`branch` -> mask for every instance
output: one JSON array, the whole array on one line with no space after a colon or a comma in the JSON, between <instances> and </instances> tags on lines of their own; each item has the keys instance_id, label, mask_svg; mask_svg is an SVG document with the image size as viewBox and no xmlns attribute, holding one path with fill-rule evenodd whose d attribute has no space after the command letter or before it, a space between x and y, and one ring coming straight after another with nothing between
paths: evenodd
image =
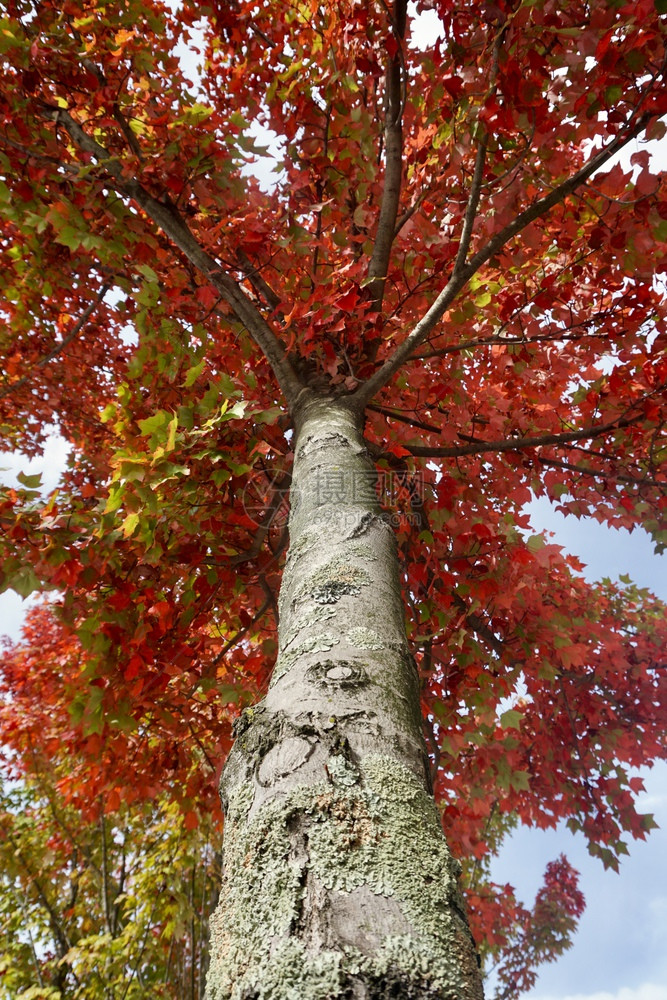
<instances>
[{"instance_id":1,"label":"branch","mask_svg":"<svg viewBox=\"0 0 667 1000\"><path fill-rule=\"evenodd\" d=\"M44 117L62 127L79 149L93 157L115 181L117 189L136 202L153 222L166 234L213 286L229 306L236 317L246 328L268 361L290 408L294 406L303 386L288 361L284 347L260 312L230 275L226 273L213 257L202 248L176 208L167 198L159 202L134 178L125 178L122 162L86 133L74 118L64 109L45 106Z\"/></svg>"},{"instance_id":2,"label":"branch","mask_svg":"<svg viewBox=\"0 0 667 1000\"><path fill-rule=\"evenodd\" d=\"M33 371L44 366L63 351L77 336L93 312L103 299L105 294L112 287L111 283L105 283L93 301L88 306L69 332L55 348L35 363L27 373L16 381L0 390L0 399L5 398L30 380Z\"/></svg>"},{"instance_id":3,"label":"branch","mask_svg":"<svg viewBox=\"0 0 667 1000\"><path fill-rule=\"evenodd\" d=\"M514 346L518 345L529 346L534 344L554 342L580 341L588 338L593 339L603 339L608 335L604 332L599 332L596 328L591 332L571 332L578 329L592 326L592 321L587 319L567 327L557 328L555 332L538 335L515 337L499 334L483 338L464 341L437 349L422 352L414 356L414 360L424 360L488 346ZM597 323L602 315L608 315L610 310L604 314L598 313L595 318Z\"/></svg>"},{"instance_id":4,"label":"branch","mask_svg":"<svg viewBox=\"0 0 667 1000\"><path fill-rule=\"evenodd\" d=\"M465 601L454 589L449 592L454 605L462 614L466 622L501 660L507 652L507 640L498 637L490 626L477 614L469 608ZM411 497L411 512L416 518L419 533L426 531L431 532L431 527L426 510L422 502L417 503L414 493ZM423 585L426 595L430 592L434 576L434 571L430 567ZM407 588L406 596L412 608L416 621L420 618L410 596L410 588ZM395 465L403 470L407 476L408 471L404 461L393 457ZM429 659L432 653L432 637L427 641L429 650ZM512 668L517 661L513 660L508 665Z\"/></svg>"},{"instance_id":5,"label":"branch","mask_svg":"<svg viewBox=\"0 0 667 1000\"><path fill-rule=\"evenodd\" d=\"M464 215L463 226L459 247L454 265L454 273L464 267L471 241L481 193L484 166L488 144L488 133L485 128L477 150L470 191Z\"/></svg>"},{"instance_id":6,"label":"branch","mask_svg":"<svg viewBox=\"0 0 667 1000\"><path fill-rule=\"evenodd\" d=\"M377 311L381 309L392 244L394 240L402 180L403 150L402 118L404 99L403 90L405 83L402 48L406 26L407 0L395 0L392 27L398 46L396 54L388 59L386 77L384 138L385 142L385 172L380 213L374 247L368 269L368 287L373 308Z\"/></svg>"},{"instance_id":7,"label":"branch","mask_svg":"<svg viewBox=\"0 0 667 1000\"><path fill-rule=\"evenodd\" d=\"M102 878L101 883L104 921L107 931L111 934L109 895L107 844L106 831L106 827L103 802L100 799L100 831L102 843Z\"/></svg>"},{"instance_id":8,"label":"branch","mask_svg":"<svg viewBox=\"0 0 667 1000\"><path fill-rule=\"evenodd\" d=\"M489 441L480 440L465 446L437 447L404 445L414 457L435 458L454 458L491 452L517 451L527 448L561 444L598 437L610 431L617 430L637 423L643 417L639 415L635 417L622 419L600 425L595 425L577 430L540 436Z\"/></svg>"},{"instance_id":9,"label":"branch","mask_svg":"<svg viewBox=\"0 0 667 1000\"><path fill-rule=\"evenodd\" d=\"M312 275L311 284L314 289L315 277L318 267L320 244L322 229L322 214L323 208L325 187L324 178L320 172L316 182L316 198L320 206L317 211L317 219L314 242L314 246L312 264ZM328 159L330 125L331 123L331 104L329 101L326 106L324 127L323 132L323 147L322 154L325 159ZM323 110L314 99L313 102L321 113Z\"/></svg>"},{"instance_id":10,"label":"branch","mask_svg":"<svg viewBox=\"0 0 667 1000\"><path fill-rule=\"evenodd\" d=\"M482 124L478 111L477 122L477 130L483 130L477 150L469 194L464 214L463 227L459 247L453 269L455 273L464 267L470 246L480 198L483 179L484 167L489 137L487 128ZM490 94L495 94L500 50L505 30L504 26L496 36L493 47Z\"/></svg>"},{"instance_id":11,"label":"branch","mask_svg":"<svg viewBox=\"0 0 667 1000\"><path fill-rule=\"evenodd\" d=\"M281 300L279 296L266 281L261 274L259 267L254 265L245 252L240 247L237 251L237 258L247 278L259 296L262 297L272 311L274 311L281 305Z\"/></svg>"},{"instance_id":12,"label":"branch","mask_svg":"<svg viewBox=\"0 0 667 1000\"><path fill-rule=\"evenodd\" d=\"M470 611L467 604L459 594L454 589L450 593L454 604L464 617L471 627L479 636L496 654L502 661L507 653L507 647L506 640L501 639L493 632L492 628L483 621L475 612ZM519 661L514 660L504 665L511 669Z\"/></svg>"},{"instance_id":13,"label":"branch","mask_svg":"<svg viewBox=\"0 0 667 1000\"><path fill-rule=\"evenodd\" d=\"M423 189L413 202L400 217L397 219L393 235L393 239L396 238L401 230L415 213L421 206L426 197L429 192L429 189Z\"/></svg>"},{"instance_id":14,"label":"branch","mask_svg":"<svg viewBox=\"0 0 667 1000\"><path fill-rule=\"evenodd\" d=\"M423 422L417 419L410 418L400 411L375 404L369 404L368 409L387 417L426 431L437 433L441 433L441 428L434 425Z\"/></svg>"},{"instance_id":15,"label":"branch","mask_svg":"<svg viewBox=\"0 0 667 1000\"><path fill-rule=\"evenodd\" d=\"M20 892L19 905L23 914L24 926L27 930L27 932L33 964L40 988L44 989L44 983L32 933L30 927L29 920L30 920L28 912L24 893Z\"/></svg>"},{"instance_id":16,"label":"branch","mask_svg":"<svg viewBox=\"0 0 667 1000\"><path fill-rule=\"evenodd\" d=\"M29 884L34 886L39 899L49 915L49 923L54 936L60 958L62 959L71 948L72 944L65 928L56 909L50 901L37 874L33 870L23 851L10 831L4 830L4 834L14 849L14 856L21 865L30 880Z\"/></svg>"},{"instance_id":17,"label":"branch","mask_svg":"<svg viewBox=\"0 0 667 1000\"><path fill-rule=\"evenodd\" d=\"M351 400L361 410L383 386L387 384L416 348L425 341L458 294L477 271L532 222L549 212L552 208L561 203L640 133L654 115L644 112L626 130L593 155L585 166L516 216L514 220L496 234L464 265L455 264L445 286L428 310L394 352L374 374L352 394Z\"/></svg>"},{"instance_id":18,"label":"branch","mask_svg":"<svg viewBox=\"0 0 667 1000\"><path fill-rule=\"evenodd\" d=\"M60 158L41 153L0 133L0 145L17 151L30 158L39 162L49 163L55 165L58 170L76 176L80 173L80 169L62 161Z\"/></svg>"},{"instance_id":19,"label":"branch","mask_svg":"<svg viewBox=\"0 0 667 1000\"><path fill-rule=\"evenodd\" d=\"M537 455L537 460L543 465L555 467L583 475L613 479L621 483L637 486L646 486L655 487L661 490L667 491L667 481L660 482L647 476L641 478L609 472L587 466L583 466L554 458L545 458ZM612 456L600 456L610 461Z\"/></svg>"},{"instance_id":20,"label":"branch","mask_svg":"<svg viewBox=\"0 0 667 1000\"><path fill-rule=\"evenodd\" d=\"M284 501L291 483L291 473L285 473L273 485L274 489L272 498L266 509L250 547L229 559L229 564L234 567L246 562L251 561L257 557L271 529L277 512Z\"/></svg>"},{"instance_id":21,"label":"branch","mask_svg":"<svg viewBox=\"0 0 667 1000\"><path fill-rule=\"evenodd\" d=\"M250 630L255 625L259 622L268 609L272 606L272 600L268 595L259 609L247 625L238 630L234 636L227 642L223 648L214 658L211 662L211 667L217 667L231 649L239 643Z\"/></svg>"}]
</instances>

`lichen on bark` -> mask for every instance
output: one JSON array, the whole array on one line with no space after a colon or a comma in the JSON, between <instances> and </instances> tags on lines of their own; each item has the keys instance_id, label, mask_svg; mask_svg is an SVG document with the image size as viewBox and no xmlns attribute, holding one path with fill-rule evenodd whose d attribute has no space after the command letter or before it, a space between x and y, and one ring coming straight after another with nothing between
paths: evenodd
<instances>
[{"instance_id":1,"label":"lichen on bark","mask_svg":"<svg viewBox=\"0 0 667 1000\"><path fill-rule=\"evenodd\" d=\"M434 804L414 773L388 755L370 755L358 769L349 764L339 771L329 765L329 781L294 787L289 794L265 806L253 819L247 820L253 786L242 784L228 806L225 855L225 873L220 907L212 929L212 945L218 961L209 981L210 1000L299 996L311 1000L333 997L374 995L361 992L365 983L378 983L388 976L414 990L413 996L474 998L477 994L468 985L473 956L457 883L457 870L442 834ZM382 919L373 920L373 896L385 903ZM329 761L344 760L343 754L332 754ZM360 927L358 911L367 918Z\"/></svg>"},{"instance_id":2,"label":"lichen on bark","mask_svg":"<svg viewBox=\"0 0 667 1000\"><path fill-rule=\"evenodd\" d=\"M418 676L406 638L395 539L381 512L372 484L373 470L355 413L339 401L311 397L302 410L296 441L290 533L291 546L281 587L279 655L269 691L259 707L244 714L221 782L226 811L223 880L219 906L213 921L207 1000L368 1000L385 996L477 1000L482 996L476 957L458 888L456 864L450 856L429 787L427 760L421 732Z\"/></svg>"}]
</instances>

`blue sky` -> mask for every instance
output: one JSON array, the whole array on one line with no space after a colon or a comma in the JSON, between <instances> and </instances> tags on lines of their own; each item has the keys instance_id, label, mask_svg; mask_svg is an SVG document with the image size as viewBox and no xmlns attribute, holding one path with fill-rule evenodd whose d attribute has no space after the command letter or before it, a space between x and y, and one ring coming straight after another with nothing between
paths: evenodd
<instances>
[{"instance_id":1,"label":"blue sky","mask_svg":"<svg viewBox=\"0 0 667 1000\"><path fill-rule=\"evenodd\" d=\"M640 798L641 811L653 813L661 829L654 830L645 842L631 842L629 857L622 859L620 874L604 870L600 861L588 856L584 839L563 828L549 831L521 828L507 842L492 869L496 882L513 884L523 902L532 903L547 863L564 852L581 874L580 886L588 902L572 948L555 963L545 966L534 989L525 997L534 1000L667 1000L667 775L667 763L663 763L642 771L647 791ZM667 602L667 555L655 556L649 535L642 531L610 530L588 518L579 520L556 513L545 499L530 504L533 527L554 532L554 541L586 563L585 576L592 580L628 573L636 583L646 586Z\"/></svg>"}]
</instances>

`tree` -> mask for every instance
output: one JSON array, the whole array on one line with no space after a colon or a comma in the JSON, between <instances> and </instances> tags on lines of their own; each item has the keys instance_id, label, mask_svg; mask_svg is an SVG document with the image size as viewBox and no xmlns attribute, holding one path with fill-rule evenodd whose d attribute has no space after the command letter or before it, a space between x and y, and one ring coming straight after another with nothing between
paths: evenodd
<instances>
[{"instance_id":1,"label":"tree","mask_svg":"<svg viewBox=\"0 0 667 1000\"><path fill-rule=\"evenodd\" d=\"M150 772L133 732L127 744L122 733L100 739L89 733L83 739L75 705L80 698L81 649L44 608L29 612L22 645L7 654L4 663L0 727L8 781L2 796L2 874L0 881L0 997L74 998L163 996L183 1000L200 996L208 957L208 917L216 901L219 870L212 849L218 812L202 788L187 811L174 801L174 790L147 790L136 777ZM548 866L544 884L531 911L518 904L509 885L498 895L478 878L473 897L479 938L496 956L506 995L515 995L532 983L537 965L565 949L584 902L571 869L562 858ZM145 749L158 761L162 779L169 768L179 783L187 775L189 788L201 778L201 758L188 761L181 756L183 737L170 740L154 732Z\"/></svg>"},{"instance_id":2,"label":"tree","mask_svg":"<svg viewBox=\"0 0 667 1000\"><path fill-rule=\"evenodd\" d=\"M29 476L2 498L4 588L56 590L54 642L33 641L7 658L20 689L31 662L45 672L44 701L70 706L77 760L100 761L63 782L67 801L128 802L174 793L187 819L216 772L215 754L229 750L222 783L226 817L224 875L212 942L208 997L480 997L476 955L456 877L462 859L473 930L501 960L502 997L513 997L531 981L535 964L564 948L582 902L566 861L553 864L532 915L488 882L488 856L515 821L580 829L606 865L626 850L623 831L642 837L652 824L633 807L642 782L627 769L665 755L664 612L652 596L628 584L585 584L577 562L529 531L523 507L533 494L548 495L567 513L648 531L664 546L665 302L653 277L664 267L667 226L665 183L641 142L663 137L666 107L664 3L440 2L246 2L168 7L156 2L34 4L10 2L2 28L2 280L4 297L2 424L6 443L34 455L55 423L73 446L61 487L45 499ZM278 172L268 191L247 169L262 151L257 124L276 135ZM410 40L411 19L427 9L438 15L442 36L422 51ZM187 80L177 54L200 23L203 64L196 83ZM43 731L39 711L30 726L33 747Z\"/></svg>"},{"instance_id":3,"label":"tree","mask_svg":"<svg viewBox=\"0 0 667 1000\"><path fill-rule=\"evenodd\" d=\"M140 803L107 811L104 801L99 799L97 817L89 822L61 802L49 784L49 769L44 767L36 784L26 782L2 794L2 876L0 884L0 938L2 945L0 996L5 1000L19 996L36 1000L59 1000L63 997L166 997L182 1000L199 997L205 976L207 951L207 910L216 903L214 887L221 875L209 840L201 827L189 831L175 802Z\"/></svg>"}]
</instances>

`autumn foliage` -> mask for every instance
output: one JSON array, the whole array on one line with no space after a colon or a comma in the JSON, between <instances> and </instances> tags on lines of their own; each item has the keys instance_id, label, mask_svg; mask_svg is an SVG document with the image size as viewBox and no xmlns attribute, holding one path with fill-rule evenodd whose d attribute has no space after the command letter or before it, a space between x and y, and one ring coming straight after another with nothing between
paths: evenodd
<instances>
[{"instance_id":1,"label":"autumn foliage","mask_svg":"<svg viewBox=\"0 0 667 1000\"><path fill-rule=\"evenodd\" d=\"M1 586L48 598L28 619L23 641L3 654L1 728L7 774L22 786L37 839L56 814L79 817L85 837L106 820L127 817L128 845L140 853L141 815L155 821L176 803L189 847L217 816L216 775L231 744L233 719L264 692L272 668L292 442L289 407L304 384L361 401L384 502L396 525L411 640L421 673L424 723L446 835L465 868L474 929L500 970L502 1000L530 986L536 966L564 948L584 904L566 860L553 862L532 912L488 879L489 860L513 824L566 825L586 835L592 852L614 867L630 836L643 838L653 822L634 808L641 782L632 769L665 756L665 607L631 583L588 583L577 560L531 530L525 504L546 495L566 514L651 533L660 549L665 544L666 303L658 279L667 264L667 188L649 143L664 137L666 34L663 2L421 1L413 6L346 0L168 4L135 0L112 4L15 0L0 23L1 421L3 448L38 456L55 427L72 448L58 489L45 496L37 477L24 475L0 494ZM48 865L16 874L31 901L40 882L61 878L74 846L53 827ZM415 37L413 15L430 16L425 33ZM4 825L16 823L17 806L6 799Z\"/></svg>"}]
</instances>

